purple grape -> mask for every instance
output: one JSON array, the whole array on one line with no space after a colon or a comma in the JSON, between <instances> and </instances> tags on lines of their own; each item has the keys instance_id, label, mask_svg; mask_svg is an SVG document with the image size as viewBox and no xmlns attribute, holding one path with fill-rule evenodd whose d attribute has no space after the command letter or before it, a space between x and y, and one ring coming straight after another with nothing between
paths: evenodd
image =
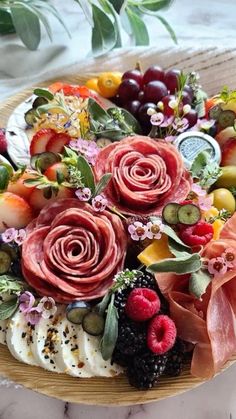
<instances>
[{"instance_id":1,"label":"purple grape","mask_svg":"<svg viewBox=\"0 0 236 419\"><path fill-rule=\"evenodd\" d=\"M197 122L198 118L198 116L197 112L193 109L191 109L190 112L183 116L187 119L189 123L189 128L193 127Z\"/></svg>"},{"instance_id":2,"label":"purple grape","mask_svg":"<svg viewBox=\"0 0 236 419\"><path fill-rule=\"evenodd\" d=\"M141 105L138 111L138 118L141 124L146 127L147 126L151 126L150 120L150 116L147 114L147 110L150 108L152 108L156 110L156 106L154 103L148 102L146 103Z\"/></svg>"},{"instance_id":3,"label":"purple grape","mask_svg":"<svg viewBox=\"0 0 236 419\"><path fill-rule=\"evenodd\" d=\"M176 90L177 92L178 90L178 80L181 73L181 71L177 69L173 69L166 72L164 78L164 82L166 85L171 94L174 94Z\"/></svg>"},{"instance_id":4,"label":"purple grape","mask_svg":"<svg viewBox=\"0 0 236 419\"><path fill-rule=\"evenodd\" d=\"M162 68L156 65L157 66L152 66L148 68L144 74L143 79L143 83L144 85L152 81L163 81L164 77L164 72Z\"/></svg>"},{"instance_id":5,"label":"purple grape","mask_svg":"<svg viewBox=\"0 0 236 419\"><path fill-rule=\"evenodd\" d=\"M145 85L144 92L144 96L145 102L147 102L158 103L164 96L168 95L168 91L164 83L160 81L152 81Z\"/></svg>"},{"instance_id":6,"label":"purple grape","mask_svg":"<svg viewBox=\"0 0 236 419\"><path fill-rule=\"evenodd\" d=\"M118 94L121 100L123 105L124 105L129 101L137 99L140 89L140 87L137 81L130 79L126 79L122 81L118 89Z\"/></svg>"},{"instance_id":7,"label":"purple grape","mask_svg":"<svg viewBox=\"0 0 236 419\"><path fill-rule=\"evenodd\" d=\"M138 112L139 108L141 104L138 100L133 100L135 101L131 101L127 103L126 108L133 116L136 116Z\"/></svg>"},{"instance_id":8,"label":"purple grape","mask_svg":"<svg viewBox=\"0 0 236 419\"><path fill-rule=\"evenodd\" d=\"M136 69L132 69L134 70L130 70L124 73L122 77L122 80L129 79L135 80L139 85L141 87L143 83L143 76L140 70Z\"/></svg>"}]
</instances>

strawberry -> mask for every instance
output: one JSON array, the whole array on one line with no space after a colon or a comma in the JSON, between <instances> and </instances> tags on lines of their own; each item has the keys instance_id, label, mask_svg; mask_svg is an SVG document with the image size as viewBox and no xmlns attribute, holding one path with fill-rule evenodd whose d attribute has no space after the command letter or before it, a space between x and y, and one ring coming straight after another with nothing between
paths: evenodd
<instances>
[{"instance_id":1,"label":"strawberry","mask_svg":"<svg viewBox=\"0 0 236 419\"><path fill-rule=\"evenodd\" d=\"M50 203L51 203L61 198L73 198L74 196L74 190L60 185L58 194L55 196L54 194L50 199L46 199L43 194L43 190L41 189L34 188L29 198L29 202L31 206L36 212L41 210L44 207Z\"/></svg>"},{"instance_id":2,"label":"strawberry","mask_svg":"<svg viewBox=\"0 0 236 419\"><path fill-rule=\"evenodd\" d=\"M48 179L52 181L56 181L57 179L57 172L62 173L66 179L67 175L68 177L68 171L67 167L64 163L60 162L58 162L49 167L44 173L44 174Z\"/></svg>"},{"instance_id":3,"label":"strawberry","mask_svg":"<svg viewBox=\"0 0 236 419\"><path fill-rule=\"evenodd\" d=\"M222 149L222 156L221 165L224 166L232 165L236 165L236 138L231 138L227 140Z\"/></svg>"},{"instance_id":4,"label":"strawberry","mask_svg":"<svg viewBox=\"0 0 236 419\"><path fill-rule=\"evenodd\" d=\"M45 152L47 144L51 138L55 135L56 135L56 131L50 128L46 128L39 130L33 137L30 144L30 155L32 156L39 153Z\"/></svg>"},{"instance_id":5,"label":"strawberry","mask_svg":"<svg viewBox=\"0 0 236 419\"><path fill-rule=\"evenodd\" d=\"M175 324L171 318L166 315L156 315L150 322L148 326L147 339L147 345L150 350L157 355L161 355L165 353L171 349L174 345L176 339L177 333Z\"/></svg>"},{"instance_id":6,"label":"strawberry","mask_svg":"<svg viewBox=\"0 0 236 419\"><path fill-rule=\"evenodd\" d=\"M26 201L26 200L19 196L15 194L9 192L5 192L0 195L0 232L2 232L8 227L13 227L19 229L24 227L32 220L33 216L32 211L30 205Z\"/></svg>"},{"instance_id":7,"label":"strawberry","mask_svg":"<svg viewBox=\"0 0 236 419\"><path fill-rule=\"evenodd\" d=\"M128 297L125 308L126 315L131 319L135 321L140 322L148 320L154 316L160 309L160 300L156 292L150 289L146 288L137 288L132 290Z\"/></svg>"},{"instance_id":8,"label":"strawberry","mask_svg":"<svg viewBox=\"0 0 236 419\"><path fill-rule=\"evenodd\" d=\"M61 153L63 150L64 146L66 146L71 141L71 137L67 134L63 133L60 133L56 134L50 138L46 146L46 151L56 153Z\"/></svg>"},{"instance_id":9,"label":"strawberry","mask_svg":"<svg viewBox=\"0 0 236 419\"><path fill-rule=\"evenodd\" d=\"M4 154L7 150L7 143L4 130L2 129L0 129L0 154Z\"/></svg>"}]
</instances>

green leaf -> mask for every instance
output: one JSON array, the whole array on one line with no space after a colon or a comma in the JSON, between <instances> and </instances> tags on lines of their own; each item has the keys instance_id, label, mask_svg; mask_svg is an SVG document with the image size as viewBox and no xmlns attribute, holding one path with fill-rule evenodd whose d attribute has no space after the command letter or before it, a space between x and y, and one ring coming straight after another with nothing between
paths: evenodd
<instances>
[{"instance_id":1,"label":"green leaf","mask_svg":"<svg viewBox=\"0 0 236 419\"><path fill-rule=\"evenodd\" d=\"M132 28L128 17L125 8L124 10L122 9L120 13L120 21L122 26L126 33L130 36L132 36Z\"/></svg>"},{"instance_id":2,"label":"green leaf","mask_svg":"<svg viewBox=\"0 0 236 419\"><path fill-rule=\"evenodd\" d=\"M0 320L5 320L9 318L14 314L17 309L19 304L18 298L19 297L15 296L13 298L7 301L0 304Z\"/></svg>"},{"instance_id":3,"label":"green leaf","mask_svg":"<svg viewBox=\"0 0 236 419\"><path fill-rule=\"evenodd\" d=\"M134 13L132 9L128 8L127 8L126 12L132 29L132 34L134 38L136 47L137 46L142 46L149 45L149 37L146 25L145 24L141 18L135 13Z\"/></svg>"},{"instance_id":4,"label":"green leaf","mask_svg":"<svg viewBox=\"0 0 236 419\"><path fill-rule=\"evenodd\" d=\"M199 178L200 174L201 176L202 171L206 166L207 165L209 156L207 152L205 151L203 151L196 156L191 166L191 168L190 170L193 177L194 178Z\"/></svg>"},{"instance_id":5,"label":"green leaf","mask_svg":"<svg viewBox=\"0 0 236 419\"><path fill-rule=\"evenodd\" d=\"M9 294L9 295L21 292L22 291L25 289L25 284L27 283L22 282L20 278L11 276L12 275L5 274L0 276L0 295L5 294Z\"/></svg>"},{"instance_id":6,"label":"green leaf","mask_svg":"<svg viewBox=\"0 0 236 419\"><path fill-rule=\"evenodd\" d=\"M54 99L54 95L48 90L40 88L36 88L35 90L34 88L34 94L40 97L44 97L49 100L53 100Z\"/></svg>"},{"instance_id":7,"label":"green leaf","mask_svg":"<svg viewBox=\"0 0 236 419\"><path fill-rule=\"evenodd\" d=\"M0 168L0 192L2 192L7 189L7 188L9 181L10 177L8 169L6 167L1 165Z\"/></svg>"},{"instance_id":8,"label":"green leaf","mask_svg":"<svg viewBox=\"0 0 236 419\"><path fill-rule=\"evenodd\" d=\"M135 133L139 134L142 132L140 124L132 114L126 110L121 108L112 107L107 110L107 113L113 117L115 121L119 126L121 130L123 130L124 134L130 135L131 134Z\"/></svg>"},{"instance_id":9,"label":"green leaf","mask_svg":"<svg viewBox=\"0 0 236 419\"><path fill-rule=\"evenodd\" d=\"M92 32L92 50L95 57L101 56L115 47L117 39L117 35L113 24L109 17L99 8L94 4L92 4L92 8L94 25Z\"/></svg>"},{"instance_id":10,"label":"green leaf","mask_svg":"<svg viewBox=\"0 0 236 419\"><path fill-rule=\"evenodd\" d=\"M96 186L95 190L94 195L95 196L99 195L106 187L110 181L112 176L112 174L111 173L108 173L104 174Z\"/></svg>"},{"instance_id":11,"label":"green leaf","mask_svg":"<svg viewBox=\"0 0 236 419\"><path fill-rule=\"evenodd\" d=\"M68 29L58 11L51 3L48 3L43 0L34 0L34 4L37 8L42 9L48 13L51 13L58 21L62 26L66 32L69 37L71 37L70 33Z\"/></svg>"},{"instance_id":12,"label":"green leaf","mask_svg":"<svg viewBox=\"0 0 236 419\"><path fill-rule=\"evenodd\" d=\"M157 15L156 16L156 17L163 25L168 32L171 38L175 44L178 44L177 38L175 32L168 22L167 21L166 19L161 16Z\"/></svg>"},{"instance_id":13,"label":"green leaf","mask_svg":"<svg viewBox=\"0 0 236 419\"><path fill-rule=\"evenodd\" d=\"M31 50L36 50L40 42L41 36L40 24L39 19L35 14L22 4L15 3L10 7L12 19L15 28L18 35L21 39L25 46Z\"/></svg>"},{"instance_id":14,"label":"green leaf","mask_svg":"<svg viewBox=\"0 0 236 419\"><path fill-rule=\"evenodd\" d=\"M174 0L140 0L142 1L138 2L139 6L146 9L150 11L155 11L155 12L169 7L173 1Z\"/></svg>"},{"instance_id":15,"label":"green leaf","mask_svg":"<svg viewBox=\"0 0 236 419\"><path fill-rule=\"evenodd\" d=\"M116 11L113 6L109 0L99 0L99 4L103 7L104 12L113 16L114 20L114 22L113 22L116 35L116 43L114 47L115 48L120 47L122 44L120 31L119 24Z\"/></svg>"},{"instance_id":16,"label":"green leaf","mask_svg":"<svg viewBox=\"0 0 236 419\"><path fill-rule=\"evenodd\" d=\"M64 182L65 178L64 174L59 170L56 170L56 177L58 184L60 184Z\"/></svg>"},{"instance_id":17,"label":"green leaf","mask_svg":"<svg viewBox=\"0 0 236 419\"><path fill-rule=\"evenodd\" d=\"M92 28L94 25L94 24L91 11L89 5L88 1L86 0L75 0L80 6L87 20L91 26Z\"/></svg>"},{"instance_id":18,"label":"green leaf","mask_svg":"<svg viewBox=\"0 0 236 419\"><path fill-rule=\"evenodd\" d=\"M195 253L194 254L190 254L180 257L171 259L171 258L149 265L147 269L148 271L157 273L160 272L173 272L179 275L184 274L195 272L199 270L201 268L202 264L199 254Z\"/></svg>"},{"instance_id":19,"label":"green leaf","mask_svg":"<svg viewBox=\"0 0 236 419\"><path fill-rule=\"evenodd\" d=\"M4 10L0 10L0 34L3 35L4 35L16 32L13 24L11 15L8 11Z\"/></svg>"},{"instance_id":20,"label":"green leaf","mask_svg":"<svg viewBox=\"0 0 236 419\"><path fill-rule=\"evenodd\" d=\"M199 300L201 297L205 292L207 288L211 281L211 278L208 272L201 269L199 271L192 273L191 277L189 281L189 289L190 293L197 297Z\"/></svg>"},{"instance_id":21,"label":"green leaf","mask_svg":"<svg viewBox=\"0 0 236 419\"><path fill-rule=\"evenodd\" d=\"M170 251L176 258L189 255L191 253L187 252L186 251L186 246L182 246L184 245L178 243L173 239L170 237L168 237L168 246Z\"/></svg>"},{"instance_id":22,"label":"green leaf","mask_svg":"<svg viewBox=\"0 0 236 419\"><path fill-rule=\"evenodd\" d=\"M77 166L80 172L81 172L82 180L85 186L91 189L92 194L94 194L95 188L95 182L93 172L91 168L91 167L87 161L83 156L79 156L77 162Z\"/></svg>"},{"instance_id":23,"label":"green leaf","mask_svg":"<svg viewBox=\"0 0 236 419\"><path fill-rule=\"evenodd\" d=\"M164 233L176 243L180 245L186 252L190 252L191 250L191 248L184 243L182 241L171 227L167 225L164 225ZM151 221L155 222L156 217L150 217Z\"/></svg>"},{"instance_id":24,"label":"green leaf","mask_svg":"<svg viewBox=\"0 0 236 419\"><path fill-rule=\"evenodd\" d=\"M118 315L116 307L114 305L114 295L113 293L110 303L108 307L103 337L101 343L101 351L103 359L106 360L110 359L114 350L116 343L118 335Z\"/></svg>"},{"instance_id":25,"label":"green leaf","mask_svg":"<svg viewBox=\"0 0 236 419\"><path fill-rule=\"evenodd\" d=\"M124 0L108 0L109 3L111 3L117 13L120 13L122 7L125 2Z\"/></svg>"},{"instance_id":26,"label":"green leaf","mask_svg":"<svg viewBox=\"0 0 236 419\"><path fill-rule=\"evenodd\" d=\"M97 312L101 315L104 315L111 298L111 294L109 291L103 298L101 302L97 304L95 308Z\"/></svg>"},{"instance_id":27,"label":"green leaf","mask_svg":"<svg viewBox=\"0 0 236 419\"><path fill-rule=\"evenodd\" d=\"M107 124L108 119L110 122L111 118L107 112L93 99L91 97L88 101L88 110L90 117L91 121L93 124L93 120L100 123L104 125Z\"/></svg>"}]
</instances>

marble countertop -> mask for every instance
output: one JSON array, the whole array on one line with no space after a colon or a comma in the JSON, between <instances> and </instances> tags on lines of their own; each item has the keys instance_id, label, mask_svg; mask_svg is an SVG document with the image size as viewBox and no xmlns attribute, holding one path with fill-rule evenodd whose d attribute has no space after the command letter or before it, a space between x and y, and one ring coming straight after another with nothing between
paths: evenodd
<instances>
[{"instance_id":1,"label":"marble countertop","mask_svg":"<svg viewBox=\"0 0 236 419\"><path fill-rule=\"evenodd\" d=\"M96 419L127 419L131 418L140 419L236 419L236 364L209 382L187 393L155 403L130 407L100 407L70 404L54 399L49 398L23 388L17 388L13 385L6 385L5 381L0 382L0 419L93 419L96 414ZM67 20L71 27L73 35L70 42L57 26L53 47L45 38L38 52L30 53L21 46L12 36L0 39L0 54L6 60L0 60L0 99L7 97L33 81L45 79L44 70L53 71L66 63L67 66L76 64L80 59L85 59L88 51L89 38L86 24L78 12L78 5L73 5L73 1L54 0L55 5L66 12ZM202 47L210 45L230 47L236 47L236 31L235 26L236 0L200 0L193 2L186 0L176 0L171 9L163 13L176 31L180 46L195 46ZM173 45L162 26L155 27L150 28L152 45L169 48Z\"/></svg>"}]
</instances>

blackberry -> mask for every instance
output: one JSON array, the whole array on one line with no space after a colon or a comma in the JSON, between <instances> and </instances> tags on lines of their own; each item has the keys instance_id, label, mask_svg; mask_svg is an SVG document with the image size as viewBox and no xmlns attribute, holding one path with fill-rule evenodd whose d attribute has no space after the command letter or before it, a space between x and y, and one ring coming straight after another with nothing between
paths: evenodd
<instances>
[{"instance_id":1,"label":"blackberry","mask_svg":"<svg viewBox=\"0 0 236 419\"><path fill-rule=\"evenodd\" d=\"M127 373L128 378L131 385L139 389L149 389L156 385L160 376L164 373L167 361L167 355L158 356L160 355L155 355L149 352L147 352L139 356L135 356L132 365L128 368Z\"/></svg>"},{"instance_id":2,"label":"blackberry","mask_svg":"<svg viewBox=\"0 0 236 419\"><path fill-rule=\"evenodd\" d=\"M128 319L124 320L126 321L120 323L118 332L118 336L116 344L116 348L121 354L126 355L132 356L144 352L146 349L146 339L147 329L145 323L136 323Z\"/></svg>"},{"instance_id":3,"label":"blackberry","mask_svg":"<svg viewBox=\"0 0 236 419\"><path fill-rule=\"evenodd\" d=\"M165 371L165 374L172 377L179 376L181 373L183 369L184 360L185 356L185 345L183 341L179 338L177 338L174 347L170 350L168 354L168 358Z\"/></svg>"},{"instance_id":4,"label":"blackberry","mask_svg":"<svg viewBox=\"0 0 236 419\"><path fill-rule=\"evenodd\" d=\"M115 348L115 349L112 355L111 364L115 363L125 368L126 368L131 365L132 361L132 357L121 353L119 349Z\"/></svg>"}]
</instances>

